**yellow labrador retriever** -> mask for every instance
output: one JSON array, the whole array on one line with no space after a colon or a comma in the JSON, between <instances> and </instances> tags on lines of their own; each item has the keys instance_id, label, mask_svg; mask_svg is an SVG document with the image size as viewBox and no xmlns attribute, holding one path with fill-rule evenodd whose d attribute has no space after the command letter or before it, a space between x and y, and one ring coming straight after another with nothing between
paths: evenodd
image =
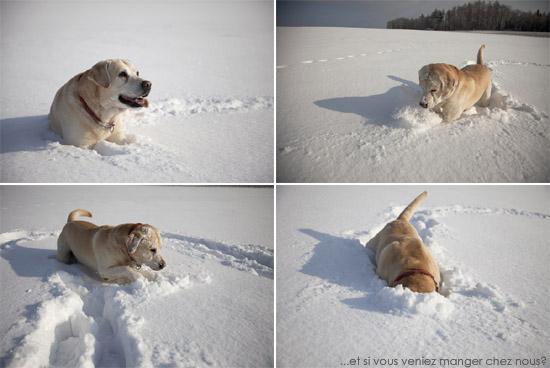
<instances>
[{"instance_id":1,"label":"yellow labrador retriever","mask_svg":"<svg viewBox=\"0 0 550 368\"><path fill-rule=\"evenodd\" d=\"M142 270L140 266L145 265L157 271L162 269L167 265L160 253L162 244L159 231L151 225L137 223L114 226L97 226L89 222L76 220L78 216L92 217L91 212L77 208L68 215L67 223L59 236L57 244L57 260L69 264L78 261L99 274L104 281L119 283L127 283L135 281L141 276L153 279L153 275Z\"/></svg>"},{"instance_id":2,"label":"yellow labrador retriever","mask_svg":"<svg viewBox=\"0 0 550 368\"><path fill-rule=\"evenodd\" d=\"M376 252L376 273L392 287L401 284L412 291L425 293L439 291L440 279L439 267L427 248L422 242L414 227L409 222L415 209L427 196L427 192L423 192L409 204L405 210L393 221L389 223L373 238L366 244Z\"/></svg>"},{"instance_id":3,"label":"yellow labrador retriever","mask_svg":"<svg viewBox=\"0 0 550 368\"><path fill-rule=\"evenodd\" d=\"M483 64L483 50L486 45L482 45L479 50L477 56L477 64L466 66L460 70L453 65L445 64L430 64L421 68L419 72L419 83L423 91L423 93L419 105L434 111L440 115L444 121L450 122L459 118L463 112L476 104L480 106L487 106L491 95L491 72L489 68Z\"/></svg>"},{"instance_id":4,"label":"yellow labrador retriever","mask_svg":"<svg viewBox=\"0 0 550 368\"><path fill-rule=\"evenodd\" d=\"M151 90L151 82L142 79L135 67L126 60L118 59L110 59L96 63L91 69L75 76L58 90L51 106L49 117L50 128L63 138L64 143L84 148L91 148L99 141L106 140L120 144L132 143L125 136L122 124L126 110L135 108L148 107L148 102L146 98Z\"/></svg>"}]
</instances>

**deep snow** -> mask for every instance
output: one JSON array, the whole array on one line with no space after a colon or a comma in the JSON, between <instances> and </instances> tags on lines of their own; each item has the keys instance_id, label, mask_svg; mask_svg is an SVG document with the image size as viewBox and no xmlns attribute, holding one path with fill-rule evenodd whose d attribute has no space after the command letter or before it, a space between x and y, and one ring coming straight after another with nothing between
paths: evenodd
<instances>
[{"instance_id":1,"label":"deep snow","mask_svg":"<svg viewBox=\"0 0 550 368\"><path fill-rule=\"evenodd\" d=\"M548 38L492 34L399 30L357 29L347 28L277 27L277 176L279 182L548 182L550 178L550 131L549 127L550 99L550 52ZM443 62L462 67L475 61L477 50L485 43L485 61L493 71L493 96L489 108L471 108L460 119L450 124L442 123L437 115L419 107L418 69L429 63Z\"/></svg>"},{"instance_id":2,"label":"deep snow","mask_svg":"<svg viewBox=\"0 0 550 368\"><path fill-rule=\"evenodd\" d=\"M273 5L266 1L178 2L104 2L49 2L1 1L0 6L0 75L2 87L0 94L0 180L7 182L273 182ZM136 66L144 78L153 81L149 108L131 112L126 122L126 131L136 138L136 143L120 146L106 142L100 143L93 151L60 144L60 138L48 130L47 115L56 91L74 75L107 58L127 58Z\"/></svg>"},{"instance_id":3,"label":"deep snow","mask_svg":"<svg viewBox=\"0 0 550 368\"><path fill-rule=\"evenodd\" d=\"M550 295L550 279L547 273L550 256L550 189L546 186L361 186L278 186L277 194L277 367L336 367L345 365L368 366L384 366L373 359L430 358L494 358L548 359L550 341L549 301ZM428 198L417 210L411 221L439 264L443 280L441 294L420 294L401 287L389 288L375 273L374 253L364 246L387 222L394 219L404 207L423 190L428 190ZM406 366L400 361L395 366Z\"/></svg>"},{"instance_id":4,"label":"deep snow","mask_svg":"<svg viewBox=\"0 0 550 368\"><path fill-rule=\"evenodd\" d=\"M197 187L91 187L87 186L55 187L4 187L0 188L1 203L0 218L0 278L2 282L0 305L2 312L0 316L0 366L19 367L63 366L100 367L230 367L272 367L273 361L273 188ZM61 264L55 260L56 240L69 211L76 207L92 210L95 224L116 224L128 222L151 223L162 231L163 245L162 253L167 262L167 268L157 273L156 281L139 280L133 284L121 286L102 283L81 266Z\"/></svg>"}]
</instances>

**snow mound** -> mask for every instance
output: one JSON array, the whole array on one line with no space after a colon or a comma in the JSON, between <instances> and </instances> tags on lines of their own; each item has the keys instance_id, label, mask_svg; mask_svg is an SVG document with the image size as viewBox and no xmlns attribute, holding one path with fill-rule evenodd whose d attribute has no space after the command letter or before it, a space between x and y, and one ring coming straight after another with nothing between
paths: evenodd
<instances>
[{"instance_id":1,"label":"snow mound","mask_svg":"<svg viewBox=\"0 0 550 368\"><path fill-rule=\"evenodd\" d=\"M435 112L416 106L405 106L394 112L396 113L392 116L397 126L404 128L421 131L426 130L441 123L442 121L441 117Z\"/></svg>"},{"instance_id":2,"label":"snow mound","mask_svg":"<svg viewBox=\"0 0 550 368\"><path fill-rule=\"evenodd\" d=\"M487 107L475 106L463 112L462 116L455 122L460 123L478 123L485 118L504 123L511 123L514 119L521 118L522 114L527 114L530 118L539 121L549 116L546 113L538 111L534 106L520 102L500 87L498 83L493 81L491 97ZM435 112L420 107L415 103L411 105L406 105L398 108L392 116L392 126L408 129L415 131L425 131L442 123L442 118ZM403 88L408 88L404 85Z\"/></svg>"},{"instance_id":3,"label":"snow mound","mask_svg":"<svg viewBox=\"0 0 550 368\"><path fill-rule=\"evenodd\" d=\"M67 366L94 367L93 360L96 340L94 334L97 330L97 326L93 318L85 314L83 310L84 303L79 294L66 287L59 273L48 278L52 299L42 302L38 307L35 313L28 322L32 327L32 332L25 336L16 350L10 365L12 367L37 367L44 366L46 361L53 366Z\"/></svg>"},{"instance_id":4,"label":"snow mound","mask_svg":"<svg viewBox=\"0 0 550 368\"><path fill-rule=\"evenodd\" d=\"M373 297L381 310L385 310L392 314L403 315L409 315L420 314L444 319L450 316L454 308L453 303L443 296L437 293L416 293L407 288L403 288L401 284L393 288L387 287L383 288Z\"/></svg>"},{"instance_id":5,"label":"snow mound","mask_svg":"<svg viewBox=\"0 0 550 368\"><path fill-rule=\"evenodd\" d=\"M503 110L507 112L514 112L515 109L515 114L521 113L525 113L529 115L533 118L538 121L548 117L547 113L538 111L533 105L521 102L514 97L508 92L501 88L499 84L493 81L492 88L491 97L489 101L488 109L489 113L487 113L487 109L478 108L478 111L485 112L485 115L498 120L504 120L503 122L509 122L504 114L504 119L502 118L503 112L498 110Z\"/></svg>"}]
</instances>

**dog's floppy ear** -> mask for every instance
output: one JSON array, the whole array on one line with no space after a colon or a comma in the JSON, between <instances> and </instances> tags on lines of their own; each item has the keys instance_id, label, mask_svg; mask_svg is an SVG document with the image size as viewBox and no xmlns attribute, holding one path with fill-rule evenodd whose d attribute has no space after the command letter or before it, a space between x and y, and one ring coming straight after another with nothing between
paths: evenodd
<instances>
[{"instance_id":1,"label":"dog's floppy ear","mask_svg":"<svg viewBox=\"0 0 550 368\"><path fill-rule=\"evenodd\" d=\"M129 254L133 254L137 249L142 241L146 238L150 236L150 225L138 223L133 225L128 236L126 240L126 245Z\"/></svg>"},{"instance_id":2,"label":"dog's floppy ear","mask_svg":"<svg viewBox=\"0 0 550 368\"><path fill-rule=\"evenodd\" d=\"M458 84L458 70L457 68L453 66L449 66L450 68L446 70L445 76L443 80L445 84L445 88L447 92L445 94L446 96L450 96L455 90Z\"/></svg>"},{"instance_id":3,"label":"dog's floppy ear","mask_svg":"<svg viewBox=\"0 0 550 368\"><path fill-rule=\"evenodd\" d=\"M129 254L133 254L136 251L140 244L143 239L143 237L136 234L132 232L128 236L127 240L126 241L126 246Z\"/></svg>"},{"instance_id":4,"label":"dog's floppy ear","mask_svg":"<svg viewBox=\"0 0 550 368\"><path fill-rule=\"evenodd\" d=\"M431 66L427 65L424 65L418 72L419 80L427 79L428 78L429 68Z\"/></svg>"},{"instance_id":5,"label":"dog's floppy ear","mask_svg":"<svg viewBox=\"0 0 550 368\"><path fill-rule=\"evenodd\" d=\"M98 85L104 88L108 88L111 83L111 77L109 71L109 67L111 63L111 60L107 60L96 63L91 69L88 78Z\"/></svg>"}]
</instances>

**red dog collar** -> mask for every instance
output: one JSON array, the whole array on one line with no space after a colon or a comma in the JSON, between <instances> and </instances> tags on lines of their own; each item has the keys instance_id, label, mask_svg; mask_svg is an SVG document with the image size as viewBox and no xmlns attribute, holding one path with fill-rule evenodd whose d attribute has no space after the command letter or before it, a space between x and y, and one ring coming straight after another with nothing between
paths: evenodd
<instances>
[{"instance_id":1,"label":"red dog collar","mask_svg":"<svg viewBox=\"0 0 550 368\"><path fill-rule=\"evenodd\" d=\"M424 270L420 269L409 269L398 275L396 279L393 281L392 286L396 286L398 282L404 278L410 276L414 274L422 274L430 277L434 282L436 289L437 293L439 290L439 286L434 276L430 273Z\"/></svg>"},{"instance_id":2,"label":"red dog collar","mask_svg":"<svg viewBox=\"0 0 550 368\"><path fill-rule=\"evenodd\" d=\"M79 95L79 99L82 105L85 110L96 123L106 129L108 129L112 132L114 128L115 124L111 122L107 123L104 123L97 115L89 106L84 99L84 98Z\"/></svg>"}]
</instances>

